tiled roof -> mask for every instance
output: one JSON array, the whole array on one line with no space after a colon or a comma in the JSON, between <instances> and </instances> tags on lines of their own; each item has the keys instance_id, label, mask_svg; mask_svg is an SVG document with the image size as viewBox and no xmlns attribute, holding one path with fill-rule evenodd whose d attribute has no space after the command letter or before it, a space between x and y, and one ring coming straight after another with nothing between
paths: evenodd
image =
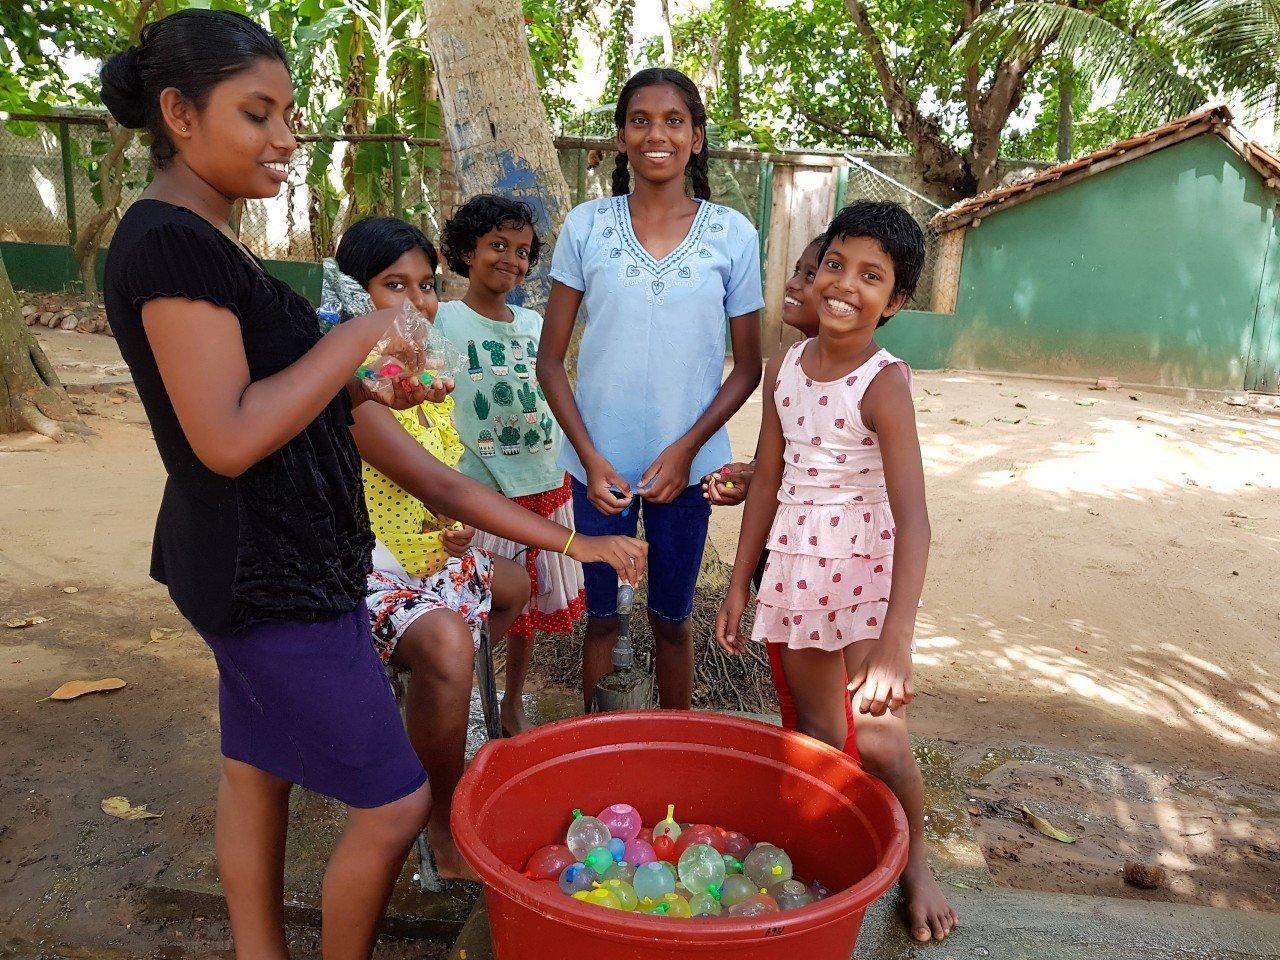
<instances>
[{"instance_id":1,"label":"tiled roof","mask_svg":"<svg viewBox=\"0 0 1280 960\"><path fill-rule=\"evenodd\" d=\"M1280 157L1244 136L1231 125L1232 114L1224 104L1205 108L1164 125L1067 162L1038 171L1022 179L962 201L934 216L929 224L940 233L961 227L982 216L1026 199L1054 184L1064 181L1073 182L1197 135L1208 134L1219 136L1263 177L1271 187L1280 189Z\"/></svg>"}]
</instances>

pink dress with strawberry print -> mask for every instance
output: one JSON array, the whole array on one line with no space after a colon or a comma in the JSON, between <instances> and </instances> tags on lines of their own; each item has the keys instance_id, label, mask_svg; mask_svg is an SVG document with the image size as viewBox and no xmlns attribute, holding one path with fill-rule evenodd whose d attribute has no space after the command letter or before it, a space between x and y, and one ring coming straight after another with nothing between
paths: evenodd
<instances>
[{"instance_id":1,"label":"pink dress with strawberry print","mask_svg":"<svg viewBox=\"0 0 1280 960\"><path fill-rule=\"evenodd\" d=\"M791 649L809 648L836 651L855 641L878 637L886 613L891 583L895 528L886 490L882 457L877 435L866 427L859 412L866 389L879 371L898 363L911 384L911 368L883 349L846 376L832 382L813 381L800 367L805 340L789 348L774 385L774 399L786 443L778 509L768 541L769 554L759 592L752 640L787 644Z\"/></svg>"}]
</instances>

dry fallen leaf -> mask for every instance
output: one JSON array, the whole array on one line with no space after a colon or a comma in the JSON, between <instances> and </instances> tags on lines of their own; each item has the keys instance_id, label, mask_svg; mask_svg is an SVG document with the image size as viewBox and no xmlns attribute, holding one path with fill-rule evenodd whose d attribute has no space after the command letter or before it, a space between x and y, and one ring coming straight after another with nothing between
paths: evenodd
<instances>
[{"instance_id":1,"label":"dry fallen leaf","mask_svg":"<svg viewBox=\"0 0 1280 960\"><path fill-rule=\"evenodd\" d=\"M47 698L60 701L73 699L91 693L113 691L127 686L125 680L118 678L106 678L99 680L76 680L65 683L58 688Z\"/></svg>"},{"instance_id":2,"label":"dry fallen leaf","mask_svg":"<svg viewBox=\"0 0 1280 960\"><path fill-rule=\"evenodd\" d=\"M20 619L13 619L4 621L4 627L11 629L21 629L50 622L50 619L39 615Z\"/></svg>"},{"instance_id":3,"label":"dry fallen leaf","mask_svg":"<svg viewBox=\"0 0 1280 960\"><path fill-rule=\"evenodd\" d=\"M150 632L150 638L149 642L153 643L157 642L174 640L182 635L184 630L176 628L152 628Z\"/></svg>"},{"instance_id":4,"label":"dry fallen leaf","mask_svg":"<svg viewBox=\"0 0 1280 960\"><path fill-rule=\"evenodd\" d=\"M1089 407L1097 404L1099 401L1092 399L1075 399L1075 404L1080 406Z\"/></svg>"},{"instance_id":5,"label":"dry fallen leaf","mask_svg":"<svg viewBox=\"0 0 1280 960\"><path fill-rule=\"evenodd\" d=\"M975 424L971 421L965 418L959 417L955 417L951 419L952 423L963 426L974 426Z\"/></svg>"},{"instance_id":6,"label":"dry fallen leaf","mask_svg":"<svg viewBox=\"0 0 1280 960\"><path fill-rule=\"evenodd\" d=\"M1252 519L1248 514L1234 510L1229 510L1224 515L1229 518L1242 519Z\"/></svg>"},{"instance_id":7,"label":"dry fallen leaf","mask_svg":"<svg viewBox=\"0 0 1280 960\"><path fill-rule=\"evenodd\" d=\"M146 804L132 805L126 796L114 796L106 798L101 801L101 809L110 816L125 820L133 821L160 818L162 814L149 811Z\"/></svg>"},{"instance_id":8,"label":"dry fallen leaf","mask_svg":"<svg viewBox=\"0 0 1280 960\"><path fill-rule=\"evenodd\" d=\"M64 594L74 594L78 592L78 587L72 586L68 586L61 589Z\"/></svg>"},{"instance_id":9,"label":"dry fallen leaf","mask_svg":"<svg viewBox=\"0 0 1280 960\"><path fill-rule=\"evenodd\" d=\"M1024 410L1028 409L1027 405L1021 402L1016 402L1013 407Z\"/></svg>"},{"instance_id":10,"label":"dry fallen leaf","mask_svg":"<svg viewBox=\"0 0 1280 960\"><path fill-rule=\"evenodd\" d=\"M1035 830L1048 837L1063 843L1071 844L1076 842L1076 838L1060 830L1049 821L1032 813L1024 805L1021 809L1025 819Z\"/></svg>"}]
</instances>

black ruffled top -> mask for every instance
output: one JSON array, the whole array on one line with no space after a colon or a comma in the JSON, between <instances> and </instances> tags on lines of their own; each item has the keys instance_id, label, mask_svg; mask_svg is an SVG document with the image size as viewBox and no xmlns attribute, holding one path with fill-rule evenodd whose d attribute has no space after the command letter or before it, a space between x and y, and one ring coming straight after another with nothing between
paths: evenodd
<instances>
[{"instance_id":1,"label":"black ruffled top","mask_svg":"<svg viewBox=\"0 0 1280 960\"><path fill-rule=\"evenodd\" d=\"M373 544L362 492L361 461L348 427L352 424L349 398L341 391L315 420L284 446L233 479L215 474L197 459L178 420L159 373L142 323L141 310L149 300L174 297L212 303L231 311L239 322L252 381L269 377L295 362L321 338L314 308L284 282L274 278L214 226L190 210L150 198L131 204L116 230L106 260L104 291L106 313L148 416L167 477L155 531L151 575L167 587L180 612L201 632L226 635L265 621L317 622L349 613L363 602Z\"/></svg>"}]
</instances>

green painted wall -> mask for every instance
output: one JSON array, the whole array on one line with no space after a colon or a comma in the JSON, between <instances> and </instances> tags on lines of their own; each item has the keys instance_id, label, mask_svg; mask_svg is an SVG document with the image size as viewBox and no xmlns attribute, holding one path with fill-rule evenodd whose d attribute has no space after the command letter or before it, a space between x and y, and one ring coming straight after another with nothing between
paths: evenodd
<instances>
[{"instance_id":1,"label":"green painted wall","mask_svg":"<svg viewBox=\"0 0 1280 960\"><path fill-rule=\"evenodd\" d=\"M79 271L70 249L66 246L9 242L0 242L0 252L14 288L39 292L58 292L79 286ZM288 283L314 303L318 303L321 289L321 269L317 264L293 261L264 261L270 273ZM101 284L106 251L101 250L98 259L98 277Z\"/></svg>"},{"instance_id":2,"label":"green painted wall","mask_svg":"<svg viewBox=\"0 0 1280 960\"><path fill-rule=\"evenodd\" d=\"M1277 233L1276 194L1265 188L1260 177L1217 137L1203 135L987 217L966 236L955 316L906 311L885 327L880 341L920 368L952 367L1090 377L1110 374L1132 382L1224 389L1242 389L1257 316L1266 330L1275 331L1276 283L1267 283L1261 315L1257 309L1269 244Z\"/></svg>"}]
</instances>

